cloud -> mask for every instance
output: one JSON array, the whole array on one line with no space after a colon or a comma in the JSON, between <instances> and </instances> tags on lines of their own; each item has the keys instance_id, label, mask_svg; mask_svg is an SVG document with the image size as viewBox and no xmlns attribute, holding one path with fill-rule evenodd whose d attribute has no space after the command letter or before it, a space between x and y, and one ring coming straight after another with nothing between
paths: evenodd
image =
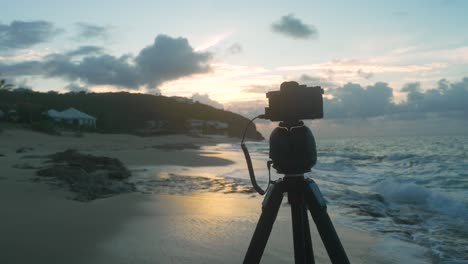
<instances>
[{"instance_id":1,"label":"cloud","mask_svg":"<svg viewBox=\"0 0 468 264\"><path fill-rule=\"evenodd\" d=\"M25 62L11 63L0 63L0 72L4 75L10 77L31 76L44 74L45 72L44 63L41 61L23 61Z\"/></svg>"},{"instance_id":2,"label":"cloud","mask_svg":"<svg viewBox=\"0 0 468 264\"><path fill-rule=\"evenodd\" d=\"M202 51L207 50L214 47L227 38L231 35L232 35L232 32L227 32L219 35L213 37L213 38L206 42L195 48L195 51Z\"/></svg>"},{"instance_id":3,"label":"cloud","mask_svg":"<svg viewBox=\"0 0 468 264\"><path fill-rule=\"evenodd\" d=\"M311 76L306 74L302 74L299 79L299 81L300 83L305 84L309 86L320 86L323 88L334 88L338 87L338 84L334 82L333 82L331 78L324 78Z\"/></svg>"},{"instance_id":4,"label":"cloud","mask_svg":"<svg viewBox=\"0 0 468 264\"><path fill-rule=\"evenodd\" d=\"M65 89L71 92L77 93L80 92L86 92L86 93L90 91L88 87L79 85L75 83L71 83L66 86L65 85Z\"/></svg>"},{"instance_id":5,"label":"cloud","mask_svg":"<svg viewBox=\"0 0 468 264\"><path fill-rule=\"evenodd\" d=\"M406 85L402 90L402 91L407 93L407 101L400 106L404 112L424 112L422 113L431 112L440 113L459 112L468 113L468 77L464 77L460 82L451 83L444 79L441 80L437 83L437 87L423 91L421 91L419 83L414 83Z\"/></svg>"},{"instance_id":6,"label":"cloud","mask_svg":"<svg viewBox=\"0 0 468 264\"><path fill-rule=\"evenodd\" d=\"M451 83L445 79L440 80L435 88L428 89L424 91L421 88L419 83L408 83L400 90L407 95L406 101L398 104L393 102L393 89L385 83L377 83L365 88L358 84L349 83L333 91L333 99L324 99L326 117L335 118L364 118L380 116L392 116L397 119L418 119L434 115L452 117L459 117L464 114L468 114L468 77L464 77L460 82Z\"/></svg>"},{"instance_id":7,"label":"cloud","mask_svg":"<svg viewBox=\"0 0 468 264\"><path fill-rule=\"evenodd\" d=\"M206 73L211 69L208 63L212 57L211 53L203 52L195 52L193 48L189 45L188 40L184 38L174 38L164 35L158 35L153 44L141 50L135 60L139 72L144 83L151 87L155 87L164 82L170 80L174 80L186 76L199 73Z\"/></svg>"},{"instance_id":8,"label":"cloud","mask_svg":"<svg viewBox=\"0 0 468 264\"><path fill-rule=\"evenodd\" d=\"M279 90L279 83L278 85L274 84L270 85L252 85L242 90L243 92L252 93L265 93L269 91L275 90Z\"/></svg>"},{"instance_id":9,"label":"cloud","mask_svg":"<svg viewBox=\"0 0 468 264\"><path fill-rule=\"evenodd\" d=\"M357 72L357 75L365 79L369 79L373 77L374 73L372 72L366 72L361 69L360 68Z\"/></svg>"},{"instance_id":10,"label":"cloud","mask_svg":"<svg viewBox=\"0 0 468 264\"><path fill-rule=\"evenodd\" d=\"M39 50L27 49L19 50L9 54L6 54L2 56L0 56L0 61L8 61L12 62L14 61L18 62L21 61L25 61L36 60L41 59L53 53L50 49L46 48L46 49Z\"/></svg>"},{"instance_id":11,"label":"cloud","mask_svg":"<svg viewBox=\"0 0 468 264\"><path fill-rule=\"evenodd\" d=\"M0 24L0 50L14 50L28 48L34 45L46 42L48 41L61 32L61 30L54 27L52 23L45 21L14 21L9 24Z\"/></svg>"},{"instance_id":12,"label":"cloud","mask_svg":"<svg viewBox=\"0 0 468 264\"><path fill-rule=\"evenodd\" d=\"M80 40L99 39L107 39L110 35L108 27L87 23L81 22L77 23L76 22L77 29L78 27L78 32L76 38L76 39Z\"/></svg>"},{"instance_id":13,"label":"cloud","mask_svg":"<svg viewBox=\"0 0 468 264\"><path fill-rule=\"evenodd\" d=\"M117 88L132 89L139 89L143 86L152 91L164 82L177 79L195 74L208 72L210 69L211 54L206 52L195 52L185 38L174 38L164 35L158 35L153 44L142 49L136 57L125 55L119 57L103 53L103 49L95 46L83 46L75 50L61 54L52 54L47 56L42 60L38 60L15 63L0 63L0 72L7 76L29 76L33 75L47 77L57 77L72 82L80 81L88 85L111 85Z\"/></svg>"},{"instance_id":14,"label":"cloud","mask_svg":"<svg viewBox=\"0 0 468 264\"><path fill-rule=\"evenodd\" d=\"M358 60L346 60L338 59L323 63L303 65L293 66L286 66L280 67L276 70L293 71L318 70L319 71L332 71L336 73L346 73L355 75L359 73L387 73L391 72L408 73L426 71L447 67L448 65L444 63L415 64L393 65L380 64L375 62Z\"/></svg>"},{"instance_id":15,"label":"cloud","mask_svg":"<svg viewBox=\"0 0 468 264\"><path fill-rule=\"evenodd\" d=\"M49 60L43 62L45 71L44 75L48 77L58 77L70 81L81 81L90 85L112 85L118 87L133 89L138 89L140 85L144 84L140 78L140 74L134 65L130 64L130 58L127 56L115 57L108 54L104 55L84 57L81 61L72 61L70 56L62 55L51 55Z\"/></svg>"},{"instance_id":16,"label":"cloud","mask_svg":"<svg viewBox=\"0 0 468 264\"><path fill-rule=\"evenodd\" d=\"M247 101L234 101L227 103L225 103L225 108L226 110L238 113L246 117L251 118L252 118L261 114L264 114L264 109L267 105L267 101L265 100L251 100Z\"/></svg>"},{"instance_id":17,"label":"cloud","mask_svg":"<svg viewBox=\"0 0 468 264\"><path fill-rule=\"evenodd\" d=\"M405 84L401 90L403 92L419 92L421 90L420 83L416 82L412 83L409 83Z\"/></svg>"},{"instance_id":18,"label":"cloud","mask_svg":"<svg viewBox=\"0 0 468 264\"><path fill-rule=\"evenodd\" d=\"M65 55L72 57L73 56L79 56L95 54L103 54L104 50L103 48L98 46L89 45L87 46L81 46L78 48L74 50L67 52Z\"/></svg>"},{"instance_id":19,"label":"cloud","mask_svg":"<svg viewBox=\"0 0 468 264\"><path fill-rule=\"evenodd\" d=\"M13 90L17 90L19 88L21 89L18 91L23 91L24 89L31 90L32 92L32 88L30 84L29 83L30 79L29 81L27 78L15 78L17 79L7 80L7 83L11 83L15 89Z\"/></svg>"},{"instance_id":20,"label":"cloud","mask_svg":"<svg viewBox=\"0 0 468 264\"><path fill-rule=\"evenodd\" d=\"M204 104L212 106L219 109L224 109L224 105L210 98L208 94L204 94L194 93L191 98L194 102L198 102Z\"/></svg>"},{"instance_id":21,"label":"cloud","mask_svg":"<svg viewBox=\"0 0 468 264\"><path fill-rule=\"evenodd\" d=\"M231 55L238 54L243 52L243 50L242 46L238 43L235 43L233 44L227 48L226 52Z\"/></svg>"},{"instance_id":22,"label":"cloud","mask_svg":"<svg viewBox=\"0 0 468 264\"><path fill-rule=\"evenodd\" d=\"M324 110L326 117L335 118L354 118L352 117L363 118L372 117L387 114L392 112L394 107L393 100L393 89L389 87L387 83L379 82L365 88L358 84L349 83L332 91L333 99L324 99Z\"/></svg>"},{"instance_id":23,"label":"cloud","mask_svg":"<svg viewBox=\"0 0 468 264\"><path fill-rule=\"evenodd\" d=\"M272 24L271 27L273 31L284 35L290 37L297 39L307 39L314 38L318 37L318 30L312 25L308 25L303 23L300 19L296 18L292 13L288 15L284 16L278 21Z\"/></svg>"}]
</instances>

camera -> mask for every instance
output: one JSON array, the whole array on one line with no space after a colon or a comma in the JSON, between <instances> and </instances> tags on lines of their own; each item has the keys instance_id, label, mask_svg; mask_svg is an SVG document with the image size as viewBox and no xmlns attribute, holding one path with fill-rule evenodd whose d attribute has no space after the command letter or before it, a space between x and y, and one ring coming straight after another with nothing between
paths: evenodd
<instances>
[{"instance_id":1,"label":"camera","mask_svg":"<svg viewBox=\"0 0 468 264\"><path fill-rule=\"evenodd\" d=\"M265 119L268 119L272 121L295 121L307 119L318 119L323 118L323 90L320 86L308 87L305 85L300 85L294 81L283 82L280 87L280 91L272 91L267 93L266 96L269 101L269 107L265 107Z\"/></svg>"}]
</instances>

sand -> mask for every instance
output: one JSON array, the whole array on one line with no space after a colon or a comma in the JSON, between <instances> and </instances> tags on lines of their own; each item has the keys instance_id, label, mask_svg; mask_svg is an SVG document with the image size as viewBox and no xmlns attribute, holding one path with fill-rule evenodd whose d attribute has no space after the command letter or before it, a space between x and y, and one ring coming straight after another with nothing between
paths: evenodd
<instances>
[{"instance_id":1,"label":"sand","mask_svg":"<svg viewBox=\"0 0 468 264\"><path fill-rule=\"evenodd\" d=\"M72 148L87 153L118 158L130 168L137 170L147 167L168 166L201 167L230 165L234 162L224 153L211 153L191 148L192 144L211 145L234 140L222 137L196 138L181 135L146 138L126 135L87 134L78 138L72 135L56 137L24 130L10 129L0 134L0 189L0 263L241 263L260 213L261 197L236 193L209 192L202 190L193 190L170 195L165 192L131 193L85 203L72 200L69 192L41 182L33 182L35 169L22 169L13 167L40 167L45 160L37 157ZM387 238L335 224L344 246L352 263L403 263L409 258L426 263L425 250L412 244L399 242L392 248L384 246L393 243ZM281 209L263 257L262 263L293 263L292 232L289 207L285 204ZM330 263L315 229L314 229L312 235L317 263ZM188 149L166 150L158 146L177 143L187 145ZM19 148L32 148L23 153L15 153ZM401 252L398 247L406 247Z\"/></svg>"}]
</instances>

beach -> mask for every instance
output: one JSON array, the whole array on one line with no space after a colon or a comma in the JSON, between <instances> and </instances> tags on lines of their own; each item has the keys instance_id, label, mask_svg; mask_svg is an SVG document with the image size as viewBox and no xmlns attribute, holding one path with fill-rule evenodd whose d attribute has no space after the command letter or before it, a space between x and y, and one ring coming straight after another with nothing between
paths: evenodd
<instances>
[{"instance_id":1,"label":"beach","mask_svg":"<svg viewBox=\"0 0 468 264\"><path fill-rule=\"evenodd\" d=\"M251 186L219 178L215 171L240 162L242 152L216 152L214 146L239 140L220 136L192 137L181 135L174 135L155 137L141 137L126 135L87 134L77 137L73 135L54 136L18 129L8 129L0 133L0 220L0 263L241 263L260 215L262 197L248 191ZM70 191L35 179L35 171L44 164L46 155L74 148L81 153L120 159L132 172L131 181L138 185L139 181L158 174L156 179L137 187L137 191L85 202L73 200ZM335 223L337 231L352 263L429 263L427 250L419 246ZM262 263L293 263L293 251L290 209L284 200L263 257ZM311 224L316 263L330 263L313 224ZM330 211L333 220L335 215Z\"/></svg>"}]
</instances>

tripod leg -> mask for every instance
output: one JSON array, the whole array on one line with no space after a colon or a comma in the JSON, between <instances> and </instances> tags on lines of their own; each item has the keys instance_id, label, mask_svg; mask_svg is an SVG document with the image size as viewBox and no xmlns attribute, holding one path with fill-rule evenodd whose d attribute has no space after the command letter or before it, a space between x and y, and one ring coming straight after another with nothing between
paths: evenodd
<instances>
[{"instance_id":1,"label":"tripod leg","mask_svg":"<svg viewBox=\"0 0 468 264\"><path fill-rule=\"evenodd\" d=\"M292 222L293 232L294 252L295 262L297 264L301 264L305 263L305 247L304 224L303 211L300 200L301 198L299 194L294 192L288 192L288 198L290 203L291 209Z\"/></svg>"},{"instance_id":2,"label":"tripod leg","mask_svg":"<svg viewBox=\"0 0 468 264\"><path fill-rule=\"evenodd\" d=\"M333 264L344 263L348 264L349 262L348 258L339 238L329 216L327 212L327 208L323 197L317 185L312 180L308 179L305 186L305 197L309 206L310 212L319 232L321 238L326 249L330 259Z\"/></svg>"},{"instance_id":3,"label":"tripod leg","mask_svg":"<svg viewBox=\"0 0 468 264\"><path fill-rule=\"evenodd\" d=\"M262 206L262 212L244 259L244 264L250 264L259 263L263 254L266 245L268 240L279 209L283 198L283 193L282 182L273 183L270 188L269 188Z\"/></svg>"},{"instance_id":4,"label":"tripod leg","mask_svg":"<svg viewBox=\"0 0 468 264\"><path fill-rule=\"evenodd\" d=\"M306 263L310 263L313 264L315 263L313 249L311 237L309 222L308 220L307 207L305 204L303 207L304 224L305 244L305 257Z\"/></svg>"},{"instance_id":5,"label":"tripod leg","mask_svg":"<svg viewBox=\"0 0 468 264\"><path fill-rule=\"evenodd\" d=\"M310 235L310 231L303 193L299 190L294 190L288 193L288 199L290 203L291 207L292 222L293 230L294 250L295 262L296 264L309 263L313 263L313 256L311 239Z\"/></svg>"}]
</instances>

